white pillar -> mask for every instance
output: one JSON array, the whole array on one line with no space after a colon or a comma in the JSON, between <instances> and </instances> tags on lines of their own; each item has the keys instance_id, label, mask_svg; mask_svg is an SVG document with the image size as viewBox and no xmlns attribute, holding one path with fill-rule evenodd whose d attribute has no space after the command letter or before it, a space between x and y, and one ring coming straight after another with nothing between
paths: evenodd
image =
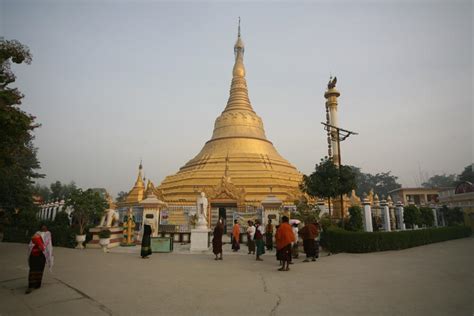
<instances>
[{"instance_id":1,"label":"white pillar","mask_svg":"<svg viewBox=\"0 0 474 316\"><path fill-rule=\"evenodd\" d=\"M320 210L320 218L323 214L328 213L328 211L326 207L325 202L323 199L319 199L317 203L317 205Z\"/></svg>"},{"instance_id":2,"label":"white pillar","mask_svg":"<svg viewBox=\"0 0 474 316\"><path fill-rule=\"evenodd\" d=\"M363 203L364 218L363 216L364 224L364 230L367 232L373 232L372 219L371 207L370 202L368 199L369 198L364 198L362 205Z\"/></svg>"},{"instance_id":3,"label":"white pillar","mask_svg":"<svg viewBox=\"0 0 474 316\"><path fill-rule=\"evenodd\" d=\"M381 203L382 213L384 223L384 231L389 232L391 231L390 223L390 219L389 208L386 201L382 199Z\"/></svg>"},{"instance_id":4,"label":"white pillar","mask_svg":"<svg viewBox=\"0 0 474 316\"><path fill-rule=\"evenodd\" d=\"M434 217L434 226L436 227L440 226L438 224L437 212L437 209L434 205L432 208L432 209Z\"/></svg>"},{"instance_id":5,"label":"white pillar","mask_svg":"<svg viewBox=\"0 0 474 316\"><path fill-rule=\"evenodd\" d=\"M399 201L398 203L397 201L396 208L398 224L399 229L404 230L406 230L406 227L404 221L404 210L403 205L401 201Z\"/></svg>"}]
</instances>

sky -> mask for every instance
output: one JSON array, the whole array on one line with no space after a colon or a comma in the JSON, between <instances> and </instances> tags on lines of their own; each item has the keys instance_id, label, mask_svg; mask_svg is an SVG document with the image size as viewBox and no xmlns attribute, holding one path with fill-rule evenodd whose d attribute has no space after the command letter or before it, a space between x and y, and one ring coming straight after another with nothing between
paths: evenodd
<instances>
[{"instance_id":1,"label":"sky","mask_svg":"<svg viewBox=\"0 0 474 316\"><path fill-rule=\"evenodd\" d=\"M33 64L15 66L16 85L25 95L22 108L35 116L42 126L35 131L38 156L45 178L38 182L48 185L55 180L66 182L75 181L79 187L102 187L113 193L130 190L136 178L138 164L142 158L146 177L158 184L195 156L212 134L214 122L226 106L232 73L238 16L242 21L242 35L245 45L245 67L250 99L254 109L263 120L267 137L282 155L302 172L308 174L327 152L326 135L320 122L325 121L324 93L330 75L337 76L340 94L338 111L340 126L360 133L341 143L342 163L361 167L363 172L375 173L391 171L403 186L416 186L434 174L457 174L473 161L473 1L277 1L241 2L85 1L38 1L0 0L0 36L18 40L29 47L33 56Z\"/></svg>"}]
</instances>

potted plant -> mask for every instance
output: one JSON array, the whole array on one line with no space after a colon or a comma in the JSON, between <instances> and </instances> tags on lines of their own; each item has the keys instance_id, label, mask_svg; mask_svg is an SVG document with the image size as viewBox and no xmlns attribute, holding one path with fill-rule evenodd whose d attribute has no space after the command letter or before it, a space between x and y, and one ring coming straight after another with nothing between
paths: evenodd
<instances>
[{"instance_id":1,"label":"potted plant","mask_svg":"<svg viewBox=\"0 0 474 316\"><path fill-rule=\"evenodd\" d=\"M84 248L83 244L86 239L86 234L85 229L88 224L99 218L107 207L107 202L100 194L89 189L85 191L81 189L74 189L65 204L65 208L70 207L74 210L72 211L73 222L77 223L78 229L78 234L76 235L77 249L82 249Z\"/></svg>"},{"instance_id":2,"label":"potted plant","mask_svg":"<svg viewBox=\"0 0 474 316\"><path fill-rule=\"evenodd\" d=\"M98 235L99 235L99 244L101 245L104 252L107 252L107 249L110 242L111 231L108 229L103 229L105 230L101 230Z\"/></svg>"}]
</instances>

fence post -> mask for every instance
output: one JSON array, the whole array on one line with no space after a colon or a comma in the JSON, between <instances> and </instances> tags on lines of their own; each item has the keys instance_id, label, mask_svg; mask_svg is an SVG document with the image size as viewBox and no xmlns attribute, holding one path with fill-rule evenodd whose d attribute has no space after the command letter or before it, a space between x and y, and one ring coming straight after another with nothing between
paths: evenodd
<instances>
[{"instance_id":1,"label":"fence post","mask_svg":"<svg viewBox=\"0 0 474 316\"><path fill-rule=\"evenodd\" d=\"M364 216L364 230L367 232L373 232L372 219L371 207L370 202L367 196L368 195L364 193L363 198L363 203L362 201L363 206Z\"/></svg>"},{"instance_id":2,"label":"fence post","mask_svg":"<svg viewBox=\"0 0 474 316\"><path fill-rule=\"evenodd\" d=\"M384 231L389 232L391 231L390 220L389 208L386 200L385 200L383 196L382 199L380 203L382 211L382 214L384 223Z\"/></svg>"},{"instance_id":3,"label":"fence post","mask_svg":"<svg viewBox=\"0 0 474 316\"><path fill-rule=\"evenodd\" d=\"M406 229L404 221L404 210L403 205L401 201L398 201L396 204L396 209L398 220L398 225L399 229L403 230L407 230Z\"/></svg>"}]
</instances>

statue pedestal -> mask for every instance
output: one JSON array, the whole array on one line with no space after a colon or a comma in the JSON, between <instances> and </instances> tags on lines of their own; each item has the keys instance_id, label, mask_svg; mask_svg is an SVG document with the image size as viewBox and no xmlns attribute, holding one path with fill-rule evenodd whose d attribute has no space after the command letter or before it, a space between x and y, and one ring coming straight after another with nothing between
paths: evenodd
<instances>
[{"instance_id":1,"label":"statue pedestal","mask_svg":"<svg viewBox=\"0 0 474 316\"><path fill-rule=\"evenodd\" d=\"M95 228L90 228L89 231L92 235L92 240L90 241L86 244L86 248L93 248L98 249L102 248L100 244L99 243L99 235L98 235L101 230L108 229L111 231L110 242L108 246L108 248L112 248L120 246L120 244L123 240L123 227L93 227Z\"/></svg>"},{"instance_id":2,"label":"statue pedestal","mask_svg":"<svg viewBox=\"0 0 474 316\"><path fill-rule=\"evenodd\" d=\"M192 229L191 232L191 242L190 251L193 252L198 252L207 251L209 248L209 234L210 230L206 227L207 228L202 228Z\"/></svg>"}]
</instances>

